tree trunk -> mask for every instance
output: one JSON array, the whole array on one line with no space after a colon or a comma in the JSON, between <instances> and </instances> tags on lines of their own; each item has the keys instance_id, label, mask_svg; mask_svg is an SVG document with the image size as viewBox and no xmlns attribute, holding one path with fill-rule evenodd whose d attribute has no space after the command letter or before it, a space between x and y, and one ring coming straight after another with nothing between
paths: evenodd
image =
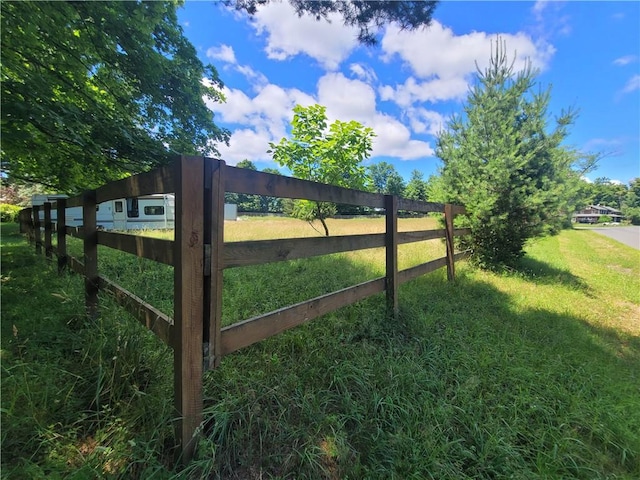
<instances>
[{"instance_id":1,"label":"tree trunk","mask_svg":"<svg viewBox=\"0 0 640 480\"><path fill-rule=\"evenodd\" d=\"M324 229L325 235L325 236L329 237L329 230L327 224L326 224L324 216L320 202L316 202L316 213L317 217L320 221Z\"/></svg>"},{"instance_id":2,"label":"tree trunk","mask_svg":"<svg viewBox=\"0 0 640 480\"><path fill-rule=\"evenodd\" d=\"M325 232L325 236L329 237L329 231L324 218L322 217L319 218L319 219L321 222Z\"/></svg>"}]
</instances>

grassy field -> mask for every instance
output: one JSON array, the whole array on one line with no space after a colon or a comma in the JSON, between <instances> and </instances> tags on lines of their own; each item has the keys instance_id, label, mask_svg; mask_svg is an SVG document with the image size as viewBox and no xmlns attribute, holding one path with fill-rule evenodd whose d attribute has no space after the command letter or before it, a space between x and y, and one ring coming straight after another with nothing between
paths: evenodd
<instances>
[{"instance_id":1,"label":"grassy field","mask_svg":"<svg viewBox=\"0 0 640 480\"><path fill-rule=\"evenodd\" d=\"M400 290L401 316L397 323L385 321L383 296L376 296L224 358L221 367L205 376L205 435L198 447L197 458L183 469L173 461L172 352L103 296L100 320L94 324L83 318L82 279L73 275L57 276L54 265L35 255L13 225L2 225L2 478L122 478L341 479L640 478L640 253L590 231L571 230L530 244L518 270L498 274L479 271L461 262L456 282L448 283L443 269L403 285ZM224 323L229 323L383 274L384 252L373 250L225 271ZM171 314L172 269L101 248L100 271ZM253 220L226 224L226 241L315 235L305 223L285 219ZM402 268L444 255L444 245L437 240L402 246L399 256ZM383 231L382 220L333 220L329 226L333 235ZM435 219L403 219L401 229L435 228ZM69 247L79 253L78 242Z\"/></svg>"}]
</instances>

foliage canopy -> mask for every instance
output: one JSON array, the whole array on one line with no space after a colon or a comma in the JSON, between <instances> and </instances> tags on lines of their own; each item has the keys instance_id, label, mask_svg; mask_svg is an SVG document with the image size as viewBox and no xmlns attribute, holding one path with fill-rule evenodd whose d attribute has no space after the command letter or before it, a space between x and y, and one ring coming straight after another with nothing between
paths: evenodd
<instances>
[{"instance_id":1,"label":"foliage canopy","mask_svg":"<svg viewBox=\"0 0 640 480\"><path fill-rule=\"evenodd\" d=\"M405 181L392 164L383 161L370 165L368 168L373 190L374 192L379 193L402 196L405 189Z\"/></svg>"},{"instance_id":2,"label":"foliage canopy","mask_svg":"<svg viewBox=\"0 0 640 480\"><path fill-rule=\"evenodd\" d=\"M276 163L289 169L295 177L307 180L349 188L364 189L367 181L366 169L361 163L367 158L372 148L373 130L355 121L345 122L338 120L328 125L325 107L317 104L306 107L295 105L290 139L282 138L279 143L270 143L270 152ZM324 202L301 201L296 202L293 216L310 221L317 219L322 223L325 235L330 235L324 219L335 212L335 205Z\"/></svg>"},{"instance_id":3,"label":"foliage canopy","mask_svg":"<svg viewBox=\"0 0 640 480\"><path fill-rule=\"evenodd\" d=\"M229 133L214 124L213 115L202 100L222 101L221 84L214 66L202 64L178 23L176 13L177 2L1 2L2 50L2 168L10 177L39 182L61 191L70 193L165 163L173 152L192 154L215 151L214 143L227 141Z\"/></svg>"}]
</instances>

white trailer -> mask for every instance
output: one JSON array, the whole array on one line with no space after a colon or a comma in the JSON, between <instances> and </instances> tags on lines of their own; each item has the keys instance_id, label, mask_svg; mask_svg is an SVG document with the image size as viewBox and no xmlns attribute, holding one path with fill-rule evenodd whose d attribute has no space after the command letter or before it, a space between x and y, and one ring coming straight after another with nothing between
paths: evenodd
<instances>
[{"instance_id":1,"label":"white trailer","mask_svg":"<svg viewBox=\"0 0 640 480\"><path fill-rule=\"evenodd\" d=\"M99 229L110 230L173 229L175 225L175 202L174 195L166 194L156 194L144 196L112 200L101 203L96 207L96 224ZM66 208L65 221L66 226L78 227L83 225L82 206ZM54 202L61 198L67 198L62 195L34 195L32 199L32 206L42 205L46 202ZM53 222L57 224L57 210L52 208L51 217ZM44 218L44 213L41 209L40 216L42 222Z\"/></svg>"},{"instance_id":2,"label":"white trailer","mask_svg":"<svg viewBox=\"0 0 640 480\"><path fill-rule=\"evenodd\" d=\"M107 201L97 205L96 218L97 227L106 230L132 230L155 229L175 229L175 196L171 194L153 194L137 197L132 197ZM66 226L78 227L83 225L82 212L82 207L66 208L65 221ZM42 205L46 202L54 202L68 196L56 194L40 194L32 196L32 206ZM237 220L237 205L225 205L225 220ZM52 209L51 214L52 222L57 223L57 209ZM44 221L44 211L40 210L40 220Z\"/></svg>"}]
</instances>

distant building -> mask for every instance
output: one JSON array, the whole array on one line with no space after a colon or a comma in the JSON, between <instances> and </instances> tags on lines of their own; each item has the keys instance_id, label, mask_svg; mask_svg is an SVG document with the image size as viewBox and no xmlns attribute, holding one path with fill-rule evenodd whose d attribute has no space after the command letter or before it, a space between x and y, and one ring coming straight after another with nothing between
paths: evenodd
<instances>
[{"instance_id":1,"label":"distant building","mask_svg":"<svg viewBox=\"0 0 640 480\"><path fill-rule=\"evenodd\" d=\"M590 205L582 210L573 214L572 221L576 223L584 223L593 224L598 223L601 216L607 216L611 218L611 222L620 223L624 218L621 211L611 207L600 205Z\"/></svg>"}]
</instances>

